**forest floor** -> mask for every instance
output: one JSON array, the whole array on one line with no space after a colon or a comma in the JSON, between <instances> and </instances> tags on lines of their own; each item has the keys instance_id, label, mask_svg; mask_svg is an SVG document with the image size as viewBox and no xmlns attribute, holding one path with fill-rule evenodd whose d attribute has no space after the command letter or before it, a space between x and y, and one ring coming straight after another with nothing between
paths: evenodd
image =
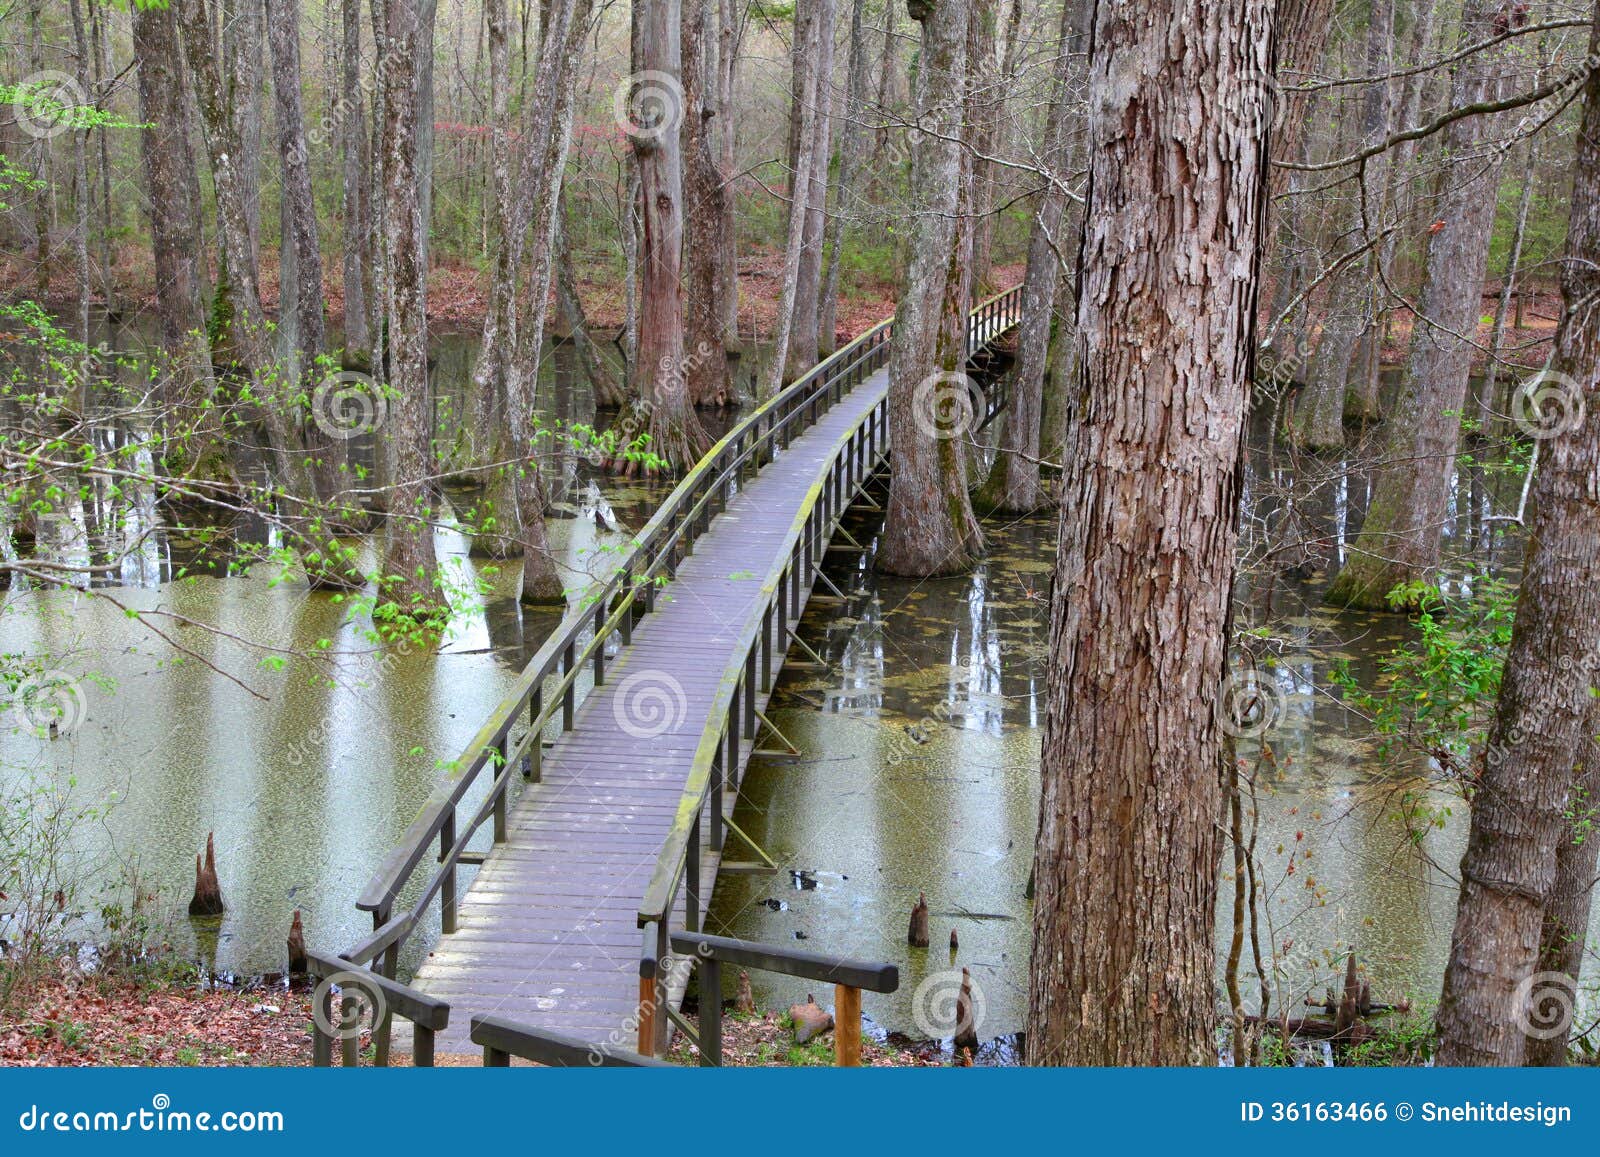
<instances>
[{"instance_id":1,"label":"forest floor","mask_svg":"<svg viewBox=\"0 0 1600 1157\"><path fill-rule=\"evenodd\" d=\"M428 279L428 318L436 334L479 333L488 308L488 276L466 261L435 262ZM783 256L781 251L745 251L740 258L740 332L745 339L762 340L773 333L781 290ZM621 329L624 315L624 288L621 278L609 272L609 263L597 254L592 261L575 251L579 292L590 327L606 335ZM864 277L852 288L847 286L836 317L837 339L848 340L896 312L898 284ZM124 315L149 313L153 321L157 294L149 255L133 246L122 246L113 261L117 294ZM18 256L0 256L0 289L17 296L35 293L30 266ZM77 286L69 263L59 262L46 295L47 306L63 314L71 310ZM280 290L277 254L263 249L261 260L261 290L264 310L276 317ZM343 272L336 264L324 272L328 321L335 324L343 315ZM996 286L1010 286L1022 280L1023 263L995 267L991 279Z\"/></svg>"},{"instance_id":2,"label":"forest floor","mask_svg":"<svg viewBox=\"0 0 1600 1157\"><path fill-rule=\"evenodd\" d=\"M201 986L189 978L141 980L66 972L34 983L0 1015L0 1066L306 1066L310 1064L311 991L308 985ZM786 1013L745 1016L729 1012L723 1020L724 1063L730 1066L832 1066L833 1036L830 1030L804 1045L796 1045ZM862 1064L871 1067L925 1067L943 1064L937 1044L879 1043L868 1037L863 1039ZM676 1034L668 1059L686 1065L698 1064L698 1054L681 1034ZM477 1056L439 1056L440 1066L478 1065ZM410 1064L406 1050L396 1050L395 1065ZM365 1064L369 1040L362 1038Z\"/></svg>"}]
</instances>

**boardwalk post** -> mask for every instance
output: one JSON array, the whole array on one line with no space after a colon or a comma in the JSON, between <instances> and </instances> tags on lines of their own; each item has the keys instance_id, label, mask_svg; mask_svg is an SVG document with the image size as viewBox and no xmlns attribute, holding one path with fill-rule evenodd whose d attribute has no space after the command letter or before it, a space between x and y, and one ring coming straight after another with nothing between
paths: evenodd
<instances>
[{"instance_id":1,"label":"boardwalk post","mask_svg":"<svg viewBox=\"0 0 1600 1157\"><path fill-rule=\"evenodd\" d=\"M495 843L504 843L507 838L507 796L508 780L501 781L507 766L507 740L503 737L494 748L497 757L494 762L495 777L490 782L499 784L490 788L495 792L493 811L493 839Z\"/></svg>"},{"instance_id":2,"label":"boardwalk post","mask_svg":"<svg viewBox=\"0 0 1600 1157\"><path fill-rule=\"evenodd\" d=\"M563 729L570 732L574 726L575 706L575 680L568 683L563 693ZM569 642L563 650L562 665L562 673L564 677L572 672L575 665L575 643Z\"/></svg>"},{"instance_id":3,"label":"boardwalk post","mask_svg":"<svg viewBox=\"0 0 1600 1157\"><path fill-rule=\"evenodd\" d=\"M743 681L744 701L744 723L743 736L753 742L756 735L756 677L757 649L753 646L746 660L746 667Z\"/></svg>"},{"instance_id":4,"label":"boardwalk post","mask_svg":"<svg viewBox=\"0 0 1600 1157\"><path fill-rule=\"evenodd\" d=\"M441 913L441 931L447 934L457 931L457 910L456 871L453 863L444 870L440 891ZM453 806L446 816L439 835L441 860L447 861L455 843L456 814Z\"/></svg>"},{"instance_id":5,"label":"boardwalk post","mask_svg":"<svg viewBox=\"0 0 1600 1157\"><path fill-rule=\"evenodd\" d=\"M660 957L656 922L644 925L639 973L637 1024L637 1050L642 1056L651 1057L656 1055L657 981Z\"/></svg>"},{"instance_id":6,"label":"boardwalk post","mask_svg":"<svg viewBox=\"0 0 1600 1157\"><path fill-rule=\"evenodd\" d=\"M761 690L765 693L772 691L772 631L774 606L769 602L763 613L760 646L761 678ZM777 601L782 602L781 584L777 596Z\"/></svg>"},{"instance_id":7,"label":"boardwalk post","mask_svg":"<svg viewBox=\"0 0 1600 1157\"><path fill-rule=\"evenodd\" d=\"M594 612L594 636L595 642L594 667L594 685L598 687L604 684L605 664L605 648L603 633L607 615L607 604L603 599Z\"/></svg>"},{"instance_id":8,"label":"boardwalk post","mask_svg":"<svg viewBox=\"0 0 1600 1157\"><path fill-rule=\"evenodd\" d=\"M700 863L701 817L697 813L689 831L685 856L685 906L684 929L689 932L698 932L700 928L699 918L700 902Z\"/></svg>"},{"instance_id":9,"label":"boardwalk post","mask_svg":"<svg viewBox=\"0 0 1600 1157\"><path fill-rule=\"evenodd\" d=\"M704 1067L722 1066L721 1022L722 1018L721 999L720 962L713 956L706 956L699 961L700 1005L699 1030L700 1065Z\"/></svg>"},{"instance_id":10,"label":"boardwalk post","mask_svg":"<svg viewBox=\"0 0 1600 1157\"><path fill-rule=\"evenodd\" d=\"M534 691L530 700L530 728L534 730L530 737L530 748L524 764L524 776L528 781L536 783L542 781L542 727L537 726L542 710L542 688Z\"/></svg>"},{"instance_id":11,"label":"boardwalk post","mask_svg":"<svg viewBox=\"0 0 1600 1157\"><path fill-rule=\"evenodd\" d=\"M847 985L836 984L834 1023L836 1065L842 1067L859 1067L861 1062L861 989Z\"/></svg>"},{"instance_id":12,"label":"boardwalk post","mask_svg":"<svg viewBox=\"0 0 1600 1157\"><path fill-rule=\"evenodd\" d=\"M721 846L722 826L722 818L726 760L725 755L727 745L719 745L718 751L713 759L710 771L710 783L711 847L718 850Z\"/></svg>"}]
</instances>

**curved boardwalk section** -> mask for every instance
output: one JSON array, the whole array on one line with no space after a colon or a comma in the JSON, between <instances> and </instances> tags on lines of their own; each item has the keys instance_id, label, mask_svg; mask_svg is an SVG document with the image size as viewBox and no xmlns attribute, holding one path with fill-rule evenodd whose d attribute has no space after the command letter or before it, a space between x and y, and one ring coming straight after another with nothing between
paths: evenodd
<instances>
[{"instance_id":1,"label":"curved boardwalk section","mask_svg":"<svg viewBox=\"0 0 1600 1157\"><path fill-rule=\"evenodd\" d=\"M757 739L759 720L837 523L887 454L887 324L867 333L745 419L694 469L640 535L613 579L596 587L548 642L360 897L358 907L372 914L374 933L334 962L394 977L399 950L438 899L443 936L413 977L411 988L450 1007L436 1044L443 1053L469 1053L472 1017L490 1013L598 1045L629 1049L666 1029L656 1010L679 999L684 968L658 967L673 928L694 932L715 880L743 768ZM974 311L968 348L983 346L1015 324L1021 292L1013 290ZM457 896L457 868L482 865L464 895ZM493 843L486 852L472 837L493 818ZM592 671L592 687L579 699L580 679Z\"/></svg>"}]
</instances>

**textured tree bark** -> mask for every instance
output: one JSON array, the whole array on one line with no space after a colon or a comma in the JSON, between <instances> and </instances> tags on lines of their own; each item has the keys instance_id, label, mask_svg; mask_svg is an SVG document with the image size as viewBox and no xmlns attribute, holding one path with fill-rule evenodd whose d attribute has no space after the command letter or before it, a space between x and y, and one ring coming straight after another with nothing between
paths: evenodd
<instances>
[{"instance_id":1,"label":"textured tree bark","mask_svg":"<svg viewBox=\"0 0 1600 1157\"><path fill-rule=\"evenodd\" d=\"M1030 234L1023 293L1022 317L1017 340L1018 359L1011 386L1009 406L1000 419L1000 433L992 468L973 501L978 509L991 513L1026 513L1050 504L1052 496L1041 480L1039 464L1044 402L1043 396L1057 288L1063 271L1060 253L1067 248L1062 231L1067 200L1059 184L1067 180L1075 165L1069 151L1071 122L1067 114L1068 87L1073 67L1070 49L1074 31L1075 7L1068 3L1063 9L1051 99L1046 121L1044 162L1052 170L1049 183L1040 195Z\"/></svg>"},{"instance_id":2,"label":"textured tree bark","mask_svg":"<svg viewBox=\"0 0 1600 1157\"><path fill-rule=\"evenodd\" d=\"M717 235L719 246L717 260L721 289L719 299L722 315L724 349L730 351L742 350L738 321L739 294L735 190L737 126L735 88L737 80L741 6L734 0L719 0L717 71L717 141L719 152L719 176L725 193L721 202L723 221Z\"/></svg>"},{"instance_id":3,"label":"textured tree bark","mask_svg":"<svg viewBox=\"0 0 1600 1157\"><path fill-rule=\"evenodd\" d=\"M818 353L824 356L834 353L837 343L837 302L841 263L841 251L846 239L853 197L864 146L863 121L867 114L867 65L863 21L865 0L853 0L851 16L844 125L839 150L840 159L834 214L826 221L826 253L819 306Z\"/></svg>"},{"instance_id":4,"label":"textured tree bark","mask_svg":"<svg viewBox=\"0 0 1600 1157\"><path fill-rule=\"evenodd\" d=\"M341 100L338 129L342 153L342 195L344 238L343 262L344 336L346 351L365 351L371 342L369 303L371 236L370 203L368 196L370 159L360 75L360 0L341 0Z\"/></svg>"},{"instance_id":5,"label":"textured tree bark","mask_svg":"<svg viewBox=\"0 0 1600 1157\"><path fill-rule=\"evenodd\" d=\"M892 471L884 534L878 558L878 568L892 574L927 576L961 573L970 568L984 541L968 499L964 438L970 437L976 406L965 377L965 347L946 341L945 311L951 288L956 218L962 199L962 101L947 97L965 92L969 6L956 0L912 0L907 9L921 27L922 40L917 83L921 126L915 137L910 198L910 254L905 284L891 335L888 402Z\"/></svg>"},{"instance_id":6,"label":"textured tree bark","mask_svg":"<svg viewBox=\"0 0 1600 1157\"><path fill-rule=\"evenodd\" d=\"M174 0L173 5L192 77L211 168L222 271L217 291L226 325L213 342L213 357L221 356L247 373L254 393L262 399L261 414L273 447L278 480L290 501L291 520L314 517L316 489L294 419L294 406L279 394L272 368L255 262L251 250L246 186L235 159L246 155L236 132L212 49L213 33L205 0ZM310 554L318 550L302 543Z\"/></svg>"},{"instance_id":7,"label":"textured tree bark","mask_svg":"<svg viewBox=\"0 0 1600 1157\"><path fill-rule=\"evenodd\" d=\"M317 373L317 360L326 350L321 250L302 113L298 0L266 0L267 31L272 55L276 118L282 174L282 216L286 227L281 246L292 253L292 261L280 259L281 270L293 270L293 278L280 278L280 325L292 316L293 347L286 371L291 380L303 381ZM302 438L310 457L319 498L331 500L344 488L344 443L330 437L313 422L302 422Z\"/></svg>"},{"instance_id":8,"label":"textured tree bark","mask_svg":"<svg viewBox=\"0 0 1600 1157\"><path fill-rule=\"evenodd\" d=\"M530 456L517 472L517 495L523 559L521 602L548 605L564 603L564 586L550 544L545 516L548 500L537 458L532 456L530 440L538 424L535 396L540 356L545 334L562 184L571 137L577 68L591 7L591 0L556 0L547 7L535 100L551 111L536 118L544 136L531 139L531 150L538 154L538 167L530 193L533 209L528 268L527 316L519 323L520 341L517 357L507 381L507 423L519 452Z\"/></svg>"},{"instance_id":9,"label":"textured tree bark","mask_svg":"<svg viewBox=\"0 0 1600 1157\"><path fill-rule=\"evenodd\" d=\"M1558 991L1565 986L1567 998L1575 995L1587 949L1587 935L1597 870L1600 865L1600 842L1594 831L1595 810L1600 804L1600 728L1600 700L1592 700L1580 739L1580 754L1572 774L1568 808L1556 855L1555 876L1543 916L1537 972L1558 973L1570 979L1570 987L1555 982L1546 987L1557 1004L1544 1012L1556 1011L1555 1023L1539 1020L1540 1031L1526 1041L1525 1065L1550 1067L1566 1065L1573 1018L1562 1014Z\"/></svg>"},{"instance_id":10,"label":"textured tree bark","mask_svg":"<svg viewBox=\"0 0 1600 1157\"><path fill-rule=\"evenodd\" d=\"M670 85L661 85L661 116L651 123L630 125L630 137L640 179L639 326L636 377L639 399L632 423L648 432L650 452L673 470L686 470L712 445L693 409L684 372L684 319L681 262L683 223L683 182L679 127L684 111L680 102L671 99ZM663 74L681 86L681 12L678 0L638 0L633 7L640 72ZM632 473L638 464L630 462L622 468Z\"/></svg>"},{"instance_id":11,"label":"textured tree bark","mask_svg":"<svg viewBox=\"0 0 1600 1157\"><path fill-rule=\"evenodd\" d=\"M225 102L241 152L235 162L236 177L248 231L252 278L259 280L260 240L260 184L258 160L262 153L261 97L263 86L265 53L262 0L221 0L223 23L215 43L225 64Z\"/></svg>"},{"instance_id":12,"label":"textured tree bark","mask_svg":"<svg viewBox=\"0 0 1600 1157\"><path fill-rule=\"evenodd\" d=\"M163 345L174 354L189 347L195 335L205 333L199 184L190 130L192 120L173 10L135 7L132 12L134 51L139 63L140 139L148 186L154 268L158 290L157 305Z\"/></svg>"},{"instance_id":13,"label":"textured tree bark","mask_svg":"<svg viewBox=\"0 0 1600 1157\"><path fill-rule=\"evenodd\" d=\"M718 261L727 248L719 234L725 224L727 191L717 165L714 121L717 114L713 85L717 78L707 71L707 36L712 0L684 0L681 47L684 106L682 144L685 161L684 196L686 200L684 258L686 267L685 346L693 353L684 366L690 400L696 405L725 406L734 400L731 369L723 340L725 312L721 299L724 286Z\"/></svg>"},{"instance_id":14,"label":"textured tree bark","mask_svg":"<svg viewBox=\"0 0 1600 1157\"><path fill-rule=\"evenodd\" d=\"M1138 6L1098 4L1090 57L1089 189L1080 262L1078 318L1081 403L1065 458L1059 552L1052 602L1052 667L1043 750L1027 1048L1029 1063L1105 1065L1215 1063L1214 924L1221 816L1220 733L1214 709L1225 658L1241 478L1241 442L1249 395L1267 178L1265 95L1253 78L1272 73L1271 0L1222 5L1193 0L1152 0Z\"/></svg>"},{"instance_id":15,"label":"textured tree bark","mask_svg":"<svg viewBox=\"0 0 1600 1157\"><path fill-rule=\"evenodd\" d=\"M1563 814L1572 796L1572 768L1592 754L1596 639L1600 637L1600 332L1594 321L1600 296L1600 73L1590 72L1586 83L1567 241L1561 276L1565 309L1556 336L1551 381L1560 385L1559 412L1564 419L1544 443L1533 491L1534 514L1496 715L1473 798L1469 840L1461 865L1461 894L1437 1020L1440 1065L1520 1065L1536 1012L1527 1005L1546 995L1551 978L1535 974L1561 846L1574 834ZM1600 49L1599 30L1591 36L1590 53Z\"/></svg>"},{"instance_id":16,"label":"textured tree bark","mask_svg":"<svg viewBox=\"0 0 1600 1157\"><path fill-rule=\"evenodd\" d=\"M382 233L389 281L386 308L389 402L383 441L387 449L389 502L382 597L407 612L428 616L444 601L437 584L430 492L425 480L431 469L432 410L427 369L427 323L425 311L423 234L426 230L417 173L418 112L417 55L423 39L421 19L428 0L386 0L385 64L380 91L384 164L385 229Z\"/></svg>"},{"instance_id":17,"label":"textured tree bark","mask_svg":"<svg viewBox=\"0 0 1600 1157\"><path fill-rule=\"evenodd\" d=\"M1272 142L1273 157L1280 160L1296 158L1301 154L1310 99L1309 94L1281 90L1299 83L1320 65L1333 23L1333 0L1281 0L1276 14L1278 55L1274 73L1266 74L1276 78L1276 91L1268 89L1263 115L1270 121L1276 121ZM1272 168L1269 179L1270 196L1274 201L1288 190L1293 170ZM1262 87L1259 77L1251 77L1251 84Z\"/></svg>"},{"instance_id":18,"label":"textured tree bark","mask_svg":"<svg viewBox=\"0 0 1600 1157\"><path fill-rule=\"evenodd\" d=\"M813 120L817 106L817 72L809 65L811 43L817 29L813 8L807 3L797 4L793 50L791 55L793 104L791 116L790 185L784 268L773 346L761 392L763 399L773 396L789 378L809 368L809 364L791 365L803 263L808 198L813 166L819 162L814 153L816 138Z\"/></svg>"},{"instance_id":19,"label":"textured tree bark","mask_svg":"<svg viewBox=\"0 0 1600 1157\"><path fill-rule=\"evenodd\" d=\"M804 194L805 212L794 303L794 316L789 335L788 366L795 376L810 368L817 360L821 343L819 334L822 257L831 148L831 82L834 48L835 0L810 0L814 5L812 36L804 67L814 73L803 87L796 82L795 91L809 91L814 106L806 116L795 119L809 123L813 136L806 182L796 185L796 197ZM799 45L799 26L797 22L795 43Z\"/></svg>"},{"instance_id":20,"label":"textured tree bark","mask_svg":"<svg viewBox=\"0 0 1600 1157\"><path fill-rule=\"evenodd\" d=\"M1475 158L1469 167L1441 166L1437 187L1439 227L1428 236L1425 277L1399 401L1387 429L1385 463L1379 469L1368 513L1347 561L1327 592L1328 602L1367 609L1387 609L1389 591L1406 583L1429 580L1437 567L1474 346L1471 339L1480 309L1503 157L1499 150L1482 150L1498 119L1481 115L1456 120L1445 131L1448 154ZM1457 65L1450 101L1455 107L1501 96L1507 83L1506 47L1476 53ZM1470 0L1462 21L1461 41L1464 46L1492 37L1497 19L1510 19L1510 0Z\"/></svg>"},{"instance_id":21,"label":"textured tree bark","mask_svg":"<svg viewBox=\"0 0 1600 1157\"><path fill-rule=\"evenodd\" d=\"M1369 259L1349 263L1329 283L1322 333L1313 355L1309 379L1294 408L1294 436L1299 446L1313 451L1332 450L1343 447L1347 388L1363 333L1368 329L1373 268ZM1341 204L1340 246L1351 247L1372 239L1363 227L1375 223L1385 189L1386 156L1365 167ZM1393 0L1373 0L1366 35L1366 75L1384 75L1393 50ZM1389 133L1387 85L1368 85L1362 99L1362 145L1370 145Z\"/></svg>"}]
</instances>

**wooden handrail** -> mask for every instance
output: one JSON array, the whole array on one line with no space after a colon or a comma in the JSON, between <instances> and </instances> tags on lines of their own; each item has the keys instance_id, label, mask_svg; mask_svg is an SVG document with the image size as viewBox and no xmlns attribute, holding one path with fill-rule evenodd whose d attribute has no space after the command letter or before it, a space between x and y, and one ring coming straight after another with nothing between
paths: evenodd
<instances>
[{"instance_id":1,"label":"wooden handrail","mask_svg":"<svg viewBox=\"0 0 1600 1157\"><path fill-rule=\"evenodd\" d=\"M708 724L699 744L676 813L637 914L638 926L664 923L673 906L686 865L686 856L711 784L714 763L725 742L729 712L745 672L750 652L762 627L762 616L752 616L742 631L713 698ZM968 353L977 344L988 342L1015 323L1020 312L1021 286L989 298L971 312L968 331ZM761 588L761 599L770 607L795 545L802 536L823 493L824 485L818 482L806 496ZM875 410L864 415L839 437L832 459L839 462L839 449L852 443L876 416ZM992 321L1004 322L995 333L986 332Z\"/></svg>"}]
</instances>

